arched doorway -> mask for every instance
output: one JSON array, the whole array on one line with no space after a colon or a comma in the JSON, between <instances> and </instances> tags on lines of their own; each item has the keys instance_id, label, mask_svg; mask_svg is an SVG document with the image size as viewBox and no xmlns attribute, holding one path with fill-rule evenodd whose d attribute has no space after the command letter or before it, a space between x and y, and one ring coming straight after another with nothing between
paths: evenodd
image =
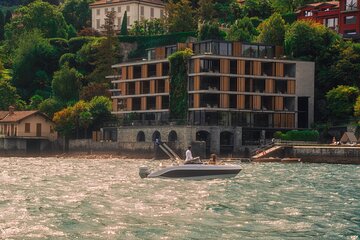
<instances>
[{"instance_id":1,"label":"arched doorway","mask_svg":"<svg viewBox=\"0 0 360 240\"><path fill-rule=\"evenodd\" d=\"M178 139L176 131L172 130L172 132L171 130L168 136L168 142L174 142L178 140Z\"/></svg>"},{"instance_id":2,"label":"arched doorway","mask_svg":"<svg viewBox=\"0 0 360 240\"><path fill-rule=\"evenodd\" d=\"M204 141L206 144L206 155L208 156L210 155L211 139L211 134L207 131L201 130L196 133L196 141Z\"/></svg>"},{"instance_id":3,"label":"arched doorway","mask_svg":"<svg viewBox=\"0 0 360 240\"><path fill-rule=\"evenodd\" d=\"M139 131L137 135L137 142L145 142L145 135L143 131Z\"/></svg>"},{"instance_id":4,"label":"arched doorway","mask_svg":"<svg viewBox=\"0 0 360 240\"><path fill-rule=\"evenodd\" d=\"M155 131L152 136L152 141L155 142L157 138L160 142L161 138L161 135L159 131Z\"/></svg>"},{"instance_id":5,"label":"arched doorway","mask_svg":"<svg viewBox=\"0 0 360 240\"><path fill-rule=\"evenodd\" d=\"M233 152L234 146L234 135L233 133L228 131L225 131L220 133L220 154L228 154Z\"/></svg>"}]
</instances>

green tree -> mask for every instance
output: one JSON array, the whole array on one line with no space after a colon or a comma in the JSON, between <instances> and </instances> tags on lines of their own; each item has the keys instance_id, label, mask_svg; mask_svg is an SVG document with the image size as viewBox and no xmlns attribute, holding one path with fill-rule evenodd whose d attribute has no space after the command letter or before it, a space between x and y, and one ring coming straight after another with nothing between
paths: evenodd
<instances>
[{"instance_id":1,"label":"green tree","mask_svg":"<svg viewBox=\"0 0 360 240\"><path fill-rule=\"evenodd\" d=\"M307 0L271 0L271 4L272 6L275 10L276 11L280 13L284 13L295 12L297 8L298 8L306 3L319 2L321 1Z\"/></svg>"},{"instance_id":2,"label":"green tree","mask_svg":"<svg viewBox=\"0 0 360 240\"><path fill-rule=\"evenodd\" d=\"M4 41L4 34L5 28L4 30L5 24L5 18L2 10L0 8L0 43L3 39Z\"/></svg>"},{"instance_id":3,"label":"green tree","mask_svg":"<svg viewBox=\"0 0 360 240\"><path fill-rule=\"evenodd\" d=\"M89 8L89 4L95 1L93 0L66 0L62 6L61 11L67 23L73 25L77 31L79 31L84 28L92 26L91 25L91 9Z\"/></svg>"},{"instance_id":4,"label":"green tree","mask_svg":"<svg viewBox=\"0 0 360 240\"><path fill-rule=\"evenodd\" d=\"M163 19L144 19L146 20L137 21L136 20L129 31L129 35L144 36L159 35L166 34L166 30Z\"/></svg>"},{"instance_id":5,"label":"green tree","mask_svg":"<svg viewBox=\"0 0 360 240\"><path fill-rule=\"evenodd\" d=\"M246 0L244 4L243 4L241 8L243 17L244 16L250 17L257 17L261 19L265 19L269 17L272 13L273 12L270 0Z\"/></svg>"},{"instance_id":6,"label":"green tree","mask_svg":"<svg viewBox=\"0 0 360 240\"><path fill-rule=\"evenodd\" d=\"M226 34L225 32L221 30L219 24L217 23L213 23L207 22L201 25L200 26L200 27L198 35L199 40L205 40L209 39L222 40L225 38Z\"/></svg>"},{"instance_id":7,"label":"green tree","mask_svg":"<svg viewBox=\"0 0 360 240\"><path fill-rule=\"evenodd\" d=\"M190 2L189 0L178 0L180 1L176 3L173 1L168 2L165 7L166 15L166 19L167 25L169 32L187 32L196 30L197 22L195 10L191 7Z\"/></svg>"},{"instance_id":8,"label":"green tree","mask_svg":"<svg viewBox=\"0 0 360 240\"><path fill-rule=\"evenodd\" d=\"M9 82L4 80L0 80L0 94L1 98L0 105L0 110L8 110L8 107L12 105L14 106L20 98L18 94L16 92L16 88L12 86L11 86Z\"/></svg>"},{"instance_id":9,"label":"green tree","mask_svg":"<svg viewBox=\"0 0 360 240\"><path fill-rule=\"evenodd\" d=\"M351 86L339 85L338 87L334 88L327 92L326 96L328 107L330 111L330 116L331 116L333 120L340 120L345 121L349 120L348 118L352 116L354 112L354 108L355 102L358 97L360 92L359 88Z\"/></svg>"},{"instance_id":10,"label":"green tree","mask_svg":"<svg viewBox=\"0 0 360 240\"><path fill-rule=\"evenodd\" d=\"M108 84L104 83L97 83L93 82L88 85L82 88L80 94L80 99L87 101L89 101L96 96L103 96L110 97L109 87Z\"/></svg>"},{"instance_id":11,"label":"green tree","mask_svg":"<svg viewBox=\"0 0 360 240\"><path fill-rule=\"evenodd\" d=\"M286 25L285 21L279 13L274 13L271 17L265 20L259 25L257 29L259 33L259 35L257 38L258 42L273 45L283 46L284 42Z\"/></svg>"},{"instance_id":12,"label":"green tree","mask_svg":"<svg viewBox=\"0 0 360 240\"><path fill-rule=\"evenodd\" d=\"M64 103L59 100L55 98L48 98L43 101L38 105L38 109L42 112L48 115L51 119L53 118L55 113L59 111L64 107Z\"/></svg>"},{"instance_id":13,"label":"green tree","mask_svg":"<svg viewBox=\"0 0 360 240\"><path fill-rule=\"evenodd\" d=\"M10 22L12 18L12 14L10 10L7 10L5 16L5 24L10 23Z\"/></svg>"},{"instance_id":14,"label":"green tree","mask_svg":"<svg viewBox=\"0 0 360 240\"><path fill-rule=\"evenodd\" d=\"M199 3L198 12L198 17L201 22L206 22L213 21L215 13L214 5L213 0L199 0L198 5Z\"/></svg>"},{"instance_id":15,"label":"green tree","mask_svg":"<svg viewBox=\"0 0 360 240\"><path fill-rule=\"evenodd\" d=\"M57 97L64 102L66 102L74 100L78 100L79 98L80 81L82 77L82 76L76 69L72 68L71 68L66 64L64 64L60 69L60 70L55 72L54 75L52 82L52 87L54 96Z\"/></svg>"},{"instance_id":16,"label":"green tree","mask_svg":"<svg viewBox=\"0 0 360 240\"><path fill-rule=\"evenodd\" d=\"M252 22L250 18L246 17L244 17L244 18L236 20L234 24L232 25L231 26L227 36L227 40L233 41L252 42L256 35L257 35L257 31Z\"/></svg>"},{"instance_id":17,"label":"green tree","mask_svg":"<svg viewBox=\"0 0 360 240\"><path fill-rule=\"evenodd\" d=\"M35 110L39 108L39 106L44 100L43 96L39 95L35 95L30 98L30 103L28 107L28 109L32 109Z\"/></svg>"},{"instance_id":18,"label":"green tree","mask_svg":"<svg viewBox=\"0 0 360 240\"><path fill-rule=\"evenodd\" d=\"M128 26L127 19L127 11L125 11L122 21L122 23L120 31L120 35L128 35L127 24Z\"/></svg>"},{"instance_id":19,"label":"green tree","mask_svg":"<svg viewBox=\"0 0 360 240\"><path fill-rule=\"evenodd\" d=\"M67 29L68 31L68 26L63 16L56 6L54 6L48 3L38 0L26 6L23 6L15 10L15 13L10 22L6 25L5 30L5 35L8 40L13 40L19 37L22 33L31 31L35 29L39 30L45 37L50 38L60 37L61 38L67 38L68 36Z\"/></svg>"},{"instance_id":20,"label":"green tree","mask_svg":"<svg viewBox=\"0 0 360 240\"><path fill-rule=\"evenodd\" d=\"M53 73L57 68L57 54L55 50L46 39L44 39L38 31L23 33L18 41L18 46L13 57L13 84L18 90L20 94L24 99L28 99L34 94L36 90L41 90L51 92L50 88L51 86L51 77Z\"/></svg>"},{"instance_id":21,"label":"green tree","mask_svg":"<svg viewBox=\"0 0 360 240\"><path fill-rule=\"evenodd\" d=\"M110 121L114 118L113 117L111 113L112 108L112 104L111 100L107 97L103 96L95 96L89 103L89 110L93 118L92 127L94 130L98 130L102 127L104 122Z\"/></svg>"},{"instance_id":22,"label":"green tree","mask_svg":"<svg viewBox=\"0 0 360 240\"><path fill-rule=\"evenodd\" d=\"M285 49L287 54L295 58L300 58L310 60L315 60L317 57L322 55L334 42L340 38L334 31L318 23L313 22L309 21L296 21L288 28L285 34Z\"/></svg>"}]
</instances>

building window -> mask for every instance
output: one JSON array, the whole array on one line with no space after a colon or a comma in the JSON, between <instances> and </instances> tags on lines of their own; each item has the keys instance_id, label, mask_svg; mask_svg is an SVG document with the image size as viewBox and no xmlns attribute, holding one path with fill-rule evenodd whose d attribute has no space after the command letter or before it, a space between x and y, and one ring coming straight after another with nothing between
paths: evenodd
<instances>
[{"instance_id":1,"label":"building window","mask_svg":"<svg viewBox=\"0 0 360 240\"><path fill-rule=\"evenodd\" d=\"M141 16L144 16L144 6L141 6L140 11Z\"/></svg>"},{"instance_id":2,"label":"building window","mask_svg":"<svg viewBox=\"0 0 360 240\"><path fill-rule=\"evenodd\" d=\"M130 5L126 6L126 11L129 12L130 12L130 6L128 6Z\"/></svg>"},{"instance_id":3,"label":"building window","mask_svg":"<svg viewBox=\"0 0 360 240\"><path fill-rule=\"evenodd\" d=\"M105 14L109 13L108 12L108 8L105 8Z\"/></svg>"},{"instance_id":4,"label":"building window","mask_svg":"<svg viewBox=\"0 0 360 240\"><path fill-rule=\"evenodd\" d=\"M100 19L97 19L96 22L96 28L99 29L100 29Z\"/></svg>"},{"instance_id":5,"label":"building window","mask_svg":"<svg viewBox=\"0 0 360 240\"><path fill-rule=\"evenodd\" d=\"M153 18L154 16L154 8L151 8L150 11L150 17Z\"/></svg>"},{"instance_id":6,"label":"building window","mask_svg":"<svg viewBox=\"0 0 360 240\"><path fill-rule=\"evenodd\" d=\"M96 11L96 15L100 15L100 9L97 9Z\"/></svg>"},{"instance_id":7,"label":"building window","mask_svg":"<svg viewBox=\"0 0 360 240\"><path fill-rule=\"evenodd\" d=\"M54 127L52 126L50 126L50 133L54 133Z\"/></svg>"},{"instance_id":8,"label":"building window","mask_svg":"<svg viewBox=\"0 0 360 240\"><path fill-rule=\"evenodd\" d=\"M338 18L327 18L329 19L324 19L324 24L325 26L330 28L334 28L338 26Z\"/></svg>"},{"instance_id":9,"label":"building window","mask_svg":"<svg viewBox=\"0 0 360 240\"><path fill-rule=\"evenodd\" d=\"M127 26L130 26L130 16L127 16Z\"/></svg>"},{"instance_id":10,"label":"building window","mask_svg":"<svg viewBox=\"0 0 360 240\"><path fill-rule=\"evenodd\" d=\"M160 10L160 17L162 18L164 15L164 11L162 10Z\"/></svg>"},{"instance_id":11,"label":"building window","mask_svg":"<svg viewBox=\"0 0 360 240\"><path fill-rule=\"evenodd\" d=\"M118 7L118 13L121 13L121 7Z\"/></svg>"},{"instance_id":12,"label":"building window","mask_svg":"<svg viewBox=\"0 0 360 240\"><path fill-rule=\"evenodd\" d=\"M312 11L305 11L304 14L305 17L309 17L314 15L313 14Z\"/></svg>"},{"instance_id":13,"label":"building window","mask_svg":"<svg viewBox=\"0 0 360 240\"><path fill-rule=\"evenodd\" d=\"M345 24L356 24L356 16L346 16L345 19Z\"/></svg>"},{"instance_id":14,"label":"building window","mask_svg":"<svg viewBox=\"0 0 360 240\"><path fill-rule=\"evenodd\" d=\"M30 123L25 123L25 133L30 133Z\"/></svg>"},{"instance_id":15,"label":"building window","mask_svg":"<svg viewBox=\"0 0 360 240\"><path fill-rule=\"evenodd\" d=\"M114 12L115 10L114 6L113 8L112 6L111 11Z\"/></svg>"},{"instance_id":16,"label":"building window","mask_svg":"<svg viewBox=\"0 0 360 240\"><path fill-rule=\"evenodd\" d=\"M358 6L357 0L346 0L345 5L346 3L345 8L345 10L351 11L352 10L357 10L357 4Z\"/></svg>"}]
</instances>

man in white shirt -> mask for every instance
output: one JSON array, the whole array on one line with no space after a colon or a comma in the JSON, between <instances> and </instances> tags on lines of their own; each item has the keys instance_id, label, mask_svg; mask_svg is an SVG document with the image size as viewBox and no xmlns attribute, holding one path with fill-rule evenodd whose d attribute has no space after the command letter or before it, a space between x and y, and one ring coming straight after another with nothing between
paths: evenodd
<instances>
[{"instance_id":1,"label":"man in white shirt","mask_svg":"<svg viewBox=\"0 0 360 240\"><path fill-rule=\"evenodd\" d=\"M186 152L185 164L200 163L200 158L198 157L193 158L191 150L191 146L189 146L187 151Z\"/></svg>"}]
</instances>

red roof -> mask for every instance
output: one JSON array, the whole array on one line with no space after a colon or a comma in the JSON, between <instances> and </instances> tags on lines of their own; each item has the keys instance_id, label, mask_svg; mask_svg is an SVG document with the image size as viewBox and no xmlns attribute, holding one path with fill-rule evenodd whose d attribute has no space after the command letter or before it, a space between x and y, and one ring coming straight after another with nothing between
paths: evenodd
<instances>
[{"instance_id":1,"label":"red roof","mask_svg":"<svg viewBox=\"0 0 360 240\"><path fill-rule=\"evenodd\" d=\"M341 4L337 1L331 1L327 2L323 2L315 3L307 4L299 8L302 9L300 8L311 7L315 7L313 8L319 7L323 5L330 5L332 7L339 7L339 4Z\"/></svg>"},{"instance_id":2,"label":"red roof","mask_svg":"<svg viewBox=\"0 0 360 240\"><path fill-rule=\"evenodd\" d=\"M1 111L0 114L0 123L7 123L18 122L30 116L38 113L46 118L48 118L46 115L38 111L14 111L13 115L8 112L10 111ZM7 114L4 116L5 112Z\"/></svg>"},{"instance_id":3,"label":"red roof","mask_svg":"<svg viewBox=\"0 0 360 240\"><path fill-rule=\"evenodd\" d=\"M1 120L10 112L7 111L0 111L0 120Z\"/></svg>"},{"instance_id":4,"label":"red roof","mask_svg":"<svg viewBox=\"0 0 360 240\"><path fill-rule=\"evenodd\" d=\"M105 0L97 0L97 1L89 5L92 6L104 5L108 4L125 3L131 2L134 0L111 0L113 1ZM135 2L140 3L148 3L158 5L164 5L164 2L161 0L138 0Z\"/></svg>"}]
</instances>

